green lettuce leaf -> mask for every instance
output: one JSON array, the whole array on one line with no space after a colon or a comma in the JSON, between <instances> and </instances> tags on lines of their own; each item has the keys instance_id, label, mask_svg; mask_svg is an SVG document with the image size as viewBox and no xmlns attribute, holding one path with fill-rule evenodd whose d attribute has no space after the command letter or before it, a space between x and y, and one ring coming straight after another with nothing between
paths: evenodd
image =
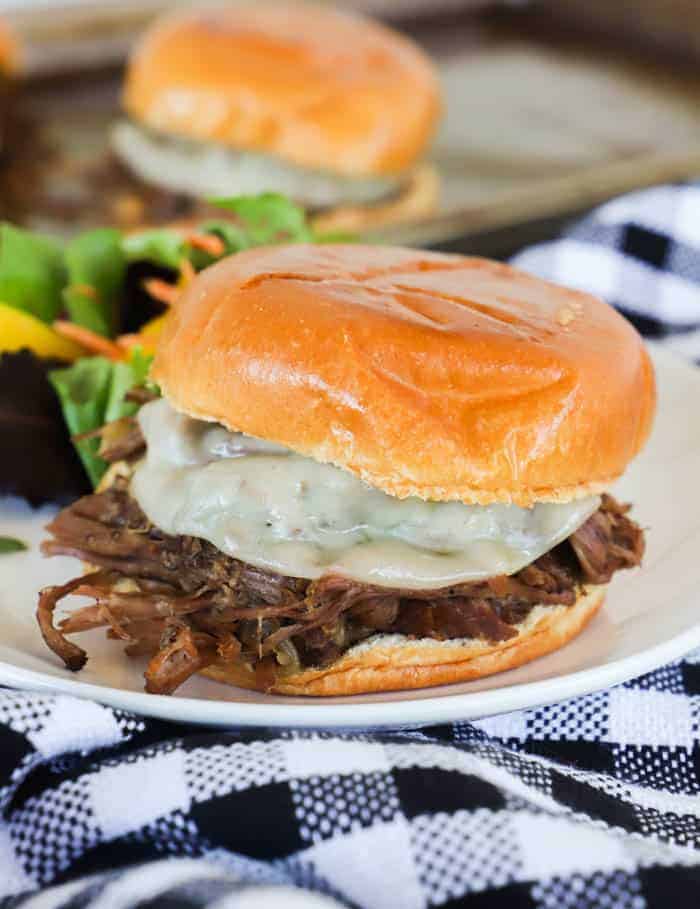
<instances>
[{"instance_id":1,"label":"green lettuce leaf","mask_svg":"<svg viewBox=\"0 0 700 909\"><path fill-rule=\"evenodd\" d=\"M245 228L233 222L217 219L205 221L197 227L199 231L217 236L223 241L225 248L223 255L228 255L240 251L249 247L250 243L249 237Z\"/></svg>"},{"instance_id":2,"label":"green lettuce leaf","mask_svg":"<svg viewBox=\"0 0 700 909\"><path fill-rule=\"evenodd\" d=\"M64 369L54 370L49 373L49 379L59 398L65 421L72 436L91 431L103 425L110 392L113 370L113 363L104 357L90 357L77 360L72 366ZM79 440L74 443L83 464L94 487L98 484L107 467L106 463L98 456L99 438Z\"/></svg>"},{"instance_id":3,"label":"green lettuce leaf","mask_svg":"<svg viewBox=\"0 0 700 909\"><path fill-rule=\"evenodd\" d=\"M0 225L0 301L27 312L48 323L54 320L62 308L62 291L66 278L61 246L51 239L4 223Z\"/></svg>"},{"instance_id":4,"label":"green lettuce leaf","mask_svg":"<svg viewBox=\"0 0 700 909\"><path fill-rule=\"evenodd\" d=\"M108 422L132 415L138 410L138 404L125 400L126 393L134 387L146 383L151 358L137 348L132 354L130 360L116 363L102 357L81 358L68 368L55 370L49 374L49 378L59 397L65 421L73 437L98 429ZM108 466L98 453L100 442L98 437L73 441L92 483L96 487Z\"/></svg>"},{"instance_id":5,"label":"green lettuce leaf","mask_svg":"<svg viewBox=\"0 0 700 909\"><path fill-rule=\"evenodd\" d=\"M68 284L63 293L63 298L70 320L106 337L113 337L117 324L117 307L124 283L126 270L126 257L122 247L122 235L117 229L101 228L83 233L74 238L66 247L65 256Z\"/></svg>"},{"instance_id":6,"label":"green lettuce leaf","mask_svg":"<svg viewBox=\"0 0 700 909\"><path fill-rule=\"evenodd\" d=\"M273 193L266 193L261 195L214 199L208 200L213 204L237 215L241 223L237 237L240 249L275 243L289 243L312 242L314 238L312 230L307 223L304 209L284 196Z\"/></svg>"},{"instance_id":7,"label":"green lettuce leaf","mask_svg":"<svg viewBox=\"0 0 700 909\"><path fill-rule=\"evenodd\" d=\"M177 271L184 259L189 260L197 272L213 262L215 258L203 251L192 247L178 231L167 228L151 229L141 234L130 235L123 238L122 248L129 263L147 262L153 265ZM198 226L197 232L215 232L204 226ZM225 254L234 250L226 249Z\"/></svg>"},{"instance_id":8,"label":"green lettuce leaf","mask_svg":"<svg viewBox=\"0 0 700 909\"><path fill-rule=\"evenodd\" d=\"M122 417L133 415L138 409L138 404L125 400L126 393L136 386L148 385L151 389L155 389L154 385L148 381L148 373L153 357L144 353L139 347L132 349L130 361L113 363L112 378L103 423L111 422Z\"/></svg>"},{"instance_id":9,"label":"green lettuce leaf","mask_svg":"<svg viewBox=\"0 0 700 909\"><path fill-rule=\"evenodd\" d=\"M7 537L0 537L0 554L8 554L27 550L28 548L27 544L17 538Z\"/></svg>"},{"instance_id":10,"label":"green lettuce leaf","mask_svg":"<svg viewBox=\"0 0 700 909\"><path fill-rule=\"evenodd\" d=\"M65 307L72 321L104 336L112 336L118 328L120 299L124 290L127 265L137 262L147 262L176 271L186 257L198 271L208 266L217 258L189 244L181 231L165 227L124 235L116 229L104 228L84 232L69 242L64 249L53 239L6 224L0 224L0 302L26 311L46 322L52 322ZM282 195L267 193L255 196L243 196L212 200L213 204L235 215L233 220L215 219L203 222L197 230L215 235L224 241L224 255L261 245L276 243L335 242L341 237L316 237L306 219L305 210Z\"/></svg>"},{"instance_id":11,"label":"green lettuce leaf","mask_svg":"<svg viewBox=\"0 0 700 909\"><path fill-rule=\"evenodd\" d=\"M211 204L235 214L236 220L210 219L197 225L196 232L217 235L224 243L225 249L222 255L227 255L257 246L275 243L315 242L316 238L307 222L304 209L279 194L267 193L255 196L243 196L210 200ZM188 259L198 272L218 259L188 244L180 231L164 227L129 235L122 238L122 249L128 262L148 262L161 267L177 270L184 259ZM338 238L329 236L327 242L337 242Z\"/></svg>"},{"instance_id":12,"label":"green lettuce leaf","mask_svg":"<svg viewBox=\"0 0 700 909\"><path fill-rule=\"evenodd\" d=\"M155 265L177 270L183 258L188 257L190 250L180 233L175 230L166 228L158 228L124 236L122 240L122 250L128 262L150 262Z\"/></svg>"}]
</instances>

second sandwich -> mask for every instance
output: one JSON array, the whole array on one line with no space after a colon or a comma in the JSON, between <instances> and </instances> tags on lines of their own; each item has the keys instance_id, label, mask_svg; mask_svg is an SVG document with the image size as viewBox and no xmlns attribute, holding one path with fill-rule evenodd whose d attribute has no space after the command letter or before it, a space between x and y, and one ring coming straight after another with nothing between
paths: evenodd
<instances>
[{"instance_id":1,"label":"second sandwich","mask_svg":"<svg viewBox=\"0 0 700 909\"><path fill-rule=\"evenodd\" d=\"M436 72L428 57L407 38L370 19L315 4L276 0L268 3L245 2L223 7L174 12L157 21L139 41L128 64L123 100L127 117L114 128L113 145L119 158L144 181L182 199L240 195L271 191L286 194L315 213L315 225L322 230L358 231L430 213L437 203L438 179L433 167L423 162L441 107Z\"/></svg>"}]
</instances>

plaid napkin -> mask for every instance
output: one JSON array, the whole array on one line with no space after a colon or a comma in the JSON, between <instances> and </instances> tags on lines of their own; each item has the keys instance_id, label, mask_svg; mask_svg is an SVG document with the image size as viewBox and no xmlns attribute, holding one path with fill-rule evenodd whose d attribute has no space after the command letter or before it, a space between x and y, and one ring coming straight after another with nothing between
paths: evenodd
<instances>
[{"instance_id":1,"label":"plaid napkin","mask_svg":"<svg viewBox=\"0 0 700 909\"><path fill-rule=\"evenodd\" d=\"M602 206L578 222L559 240L527 249L512 260L514 264L541 277L595 294L617 307L646 337L661 339L678 354L700 363L700 183L689 185L663 186L622 196Z\"/></svg>"},{"instance_id":2,"label":"plaid napkin","mask_svg":"<svg viewBox=\"0 0 700 909\"><path fill-rule=\"evenodd\" d=\"M394 733L360 734L255 731L223 732L147 720L66 696L0 691L0 899L6 906L125 909L145 907L236 909L341 906L375 909L465 906L480 909L673 909L700 905L700 652L622 686L555 705L482 720ZM516 263L541 275L598 293L620 307L640 328L694 359L700 358L700 186L664 187L614 200L578 223L559 241L522 252Z\"/></svg>"}]
</instances>

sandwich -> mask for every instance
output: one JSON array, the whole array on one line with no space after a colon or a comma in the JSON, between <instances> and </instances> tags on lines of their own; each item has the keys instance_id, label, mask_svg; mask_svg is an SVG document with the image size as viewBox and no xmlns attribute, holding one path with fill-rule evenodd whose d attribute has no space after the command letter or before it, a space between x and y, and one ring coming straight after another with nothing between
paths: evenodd
<instances>
[{"instance_id":1,"label":"sandwich","mask_svg":"<svg viewBox=\"0 0 700 909\"><path fill-rule=\"evenodd\" d=\"M115 125L112 138L116 156L145 183L190 200L271 191L286 194L315 213L315 227L325 231L359 231L425 215L435 208L439 183L434 169L422 161L440 112L440 93L435 70L427 56L410 40L370 19L322 6L280 1L267 4L247 2L218 8L178 11L156 21L135 47L127 69L123 98L126 118Z\"/></svg>"},{"instance_id":2,"label":"sandwich","mask_svg":"<svg viewBox=\"0 0 700 909\"><path fill-rule=\"evenodd\" d=\"M635 329L613 309L594 297L560 287L489 260L398 248L303 244L252 249L219 261L194 278L168 316L150 373L161 394L144 404L100 491L61 511L51 523L44 553L77 556L90 566L88 574L42 592L37 617L47 644L74 670L83 666L87 655L69 636L102 627L133 655L146 655L146 690L169 694L196 672L234 685L293 695L338 695L414 688L474 679L520 665L566 644L596 615L615 572L639 565L644 549L643 531L608 491L649 435L655 407L655 380L648 355ZM68 592L92 598L56 626L53 610Z\"/></svg>"}]
</instances>

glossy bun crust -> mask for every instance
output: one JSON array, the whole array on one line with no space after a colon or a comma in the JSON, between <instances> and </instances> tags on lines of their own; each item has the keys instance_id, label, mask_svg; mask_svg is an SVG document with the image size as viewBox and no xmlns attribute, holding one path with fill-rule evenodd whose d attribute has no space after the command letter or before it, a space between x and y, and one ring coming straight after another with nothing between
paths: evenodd
<instances>
[{"instance_id":1,"label":"glossy bun crust","mask_svg":"<svg viewBox=\"0 0 700 909\"><path fill-rule=\"evenodd\" d=\"M467 503L561 501L603 490L619 476L648 436L656 403L652 366L638 334L617 312L596 298L553 285L492 261L405 249L351 245L290 245L249 250L221 261L200 274L183 293L167 321L151 373L176 409L283 445L309 457L344 468L391 495Z\"/></svg>"},{"instance_id":2,"label":"glossy bun crust","mask_svg":"<svg viewBox=\"0 0 700 909\"><path fill-rule=\"evenodd\" d=\"M174 13L157 21L139 42L129 63L123 99L126 110L137 122L167 133L275 155L307 168L332 170L352 177L400 173L413 165L432 136L440 109L439 87L432 63L410 40L371 20L317 5L268 0Z\"/></svg>"},{"instance_id":3,"label":"glossy bun crust","mask_svg":"<svg viewBox=\"0 0 700 909\"><path fill-rule=\"evenodd\" d=\"M201 673L222 683L287 695L340 696L386 691L413 689L474 680L520 666L560 648L577 635L593 617L604 601L606 587L592 587L571 607L540 607L521 625L518 636L503 642L492 644L471 640L437 642L426 638L414 640L397 636L378 636L350 650L332 664L322 669L307 669L277 681L274 685L263 687L258 683L254 672L239 664L223 664L210 666Z\"/></svg>"}]
</instances>

